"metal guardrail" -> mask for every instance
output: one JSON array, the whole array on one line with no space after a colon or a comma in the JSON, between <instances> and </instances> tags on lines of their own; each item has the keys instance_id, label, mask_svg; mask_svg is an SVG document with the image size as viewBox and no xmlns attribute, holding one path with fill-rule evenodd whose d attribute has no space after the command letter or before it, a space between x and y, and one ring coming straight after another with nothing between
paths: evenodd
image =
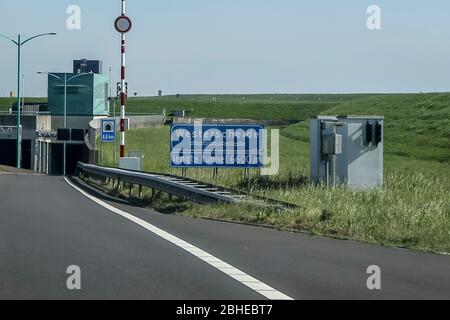
<instances>
[{"instance_id":1,"label":"metal guardrail","mask_svg":"<svg viewBox=\"0 0 450 320\"><path fill-rule=\"evenodd\" d=\"M241 195L236 195L224 189L199 182L175 176L137 172L113 168L104 167L86 164L80 162L77 166L79 170L85 173L105 178L109 178L130 184L138 185L154 189L179 197L188 199L202 204L217 203L238 203L245 197Z\"/></svg>"},{"instance_id":2,"label":"metal guardrail","mask_svg":"<svg viewBox=\"0 0 450 320\"><path fill-rule=\"evenodd\" d=\"M296 205L255 195L251 195L238 191L182 177L167 174L147 173L131 171L114 168L86 164L79 162L77 166L79 171L98 177L114 179L118 181L118 184L122 182L134 185L142 186L161 191L162 192L202 204L221 203L250 203L273 209L280 212L291 211L300 208Z\"/></svg>"}]
</instances>

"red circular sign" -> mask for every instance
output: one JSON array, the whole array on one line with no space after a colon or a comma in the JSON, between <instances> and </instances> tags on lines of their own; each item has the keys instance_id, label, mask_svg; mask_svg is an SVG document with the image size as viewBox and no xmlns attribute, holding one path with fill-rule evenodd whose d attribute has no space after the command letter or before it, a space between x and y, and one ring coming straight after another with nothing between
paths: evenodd
<instances>
[{"instance_id":1,"label":"red circular sign","mask_svg":"<svg viewBox=\"0 0 450 320\"><path fill-rule=\"evenodd\" d=\"M120 16L115 20L115 29L120 33L126 33L130 31L132 27L132 22L130 18L124 15Z\"/></svg>"}]
</instances>

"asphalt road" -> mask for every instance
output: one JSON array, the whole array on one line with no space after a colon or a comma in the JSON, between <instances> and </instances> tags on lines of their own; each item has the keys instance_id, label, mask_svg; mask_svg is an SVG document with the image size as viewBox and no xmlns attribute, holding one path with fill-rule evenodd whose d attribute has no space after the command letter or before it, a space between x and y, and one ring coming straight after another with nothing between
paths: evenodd
<instances>
[{"instance_id":1,"label":"asphalt road","mask_svg":"<svg viewBox=\"0 0 450 320\"><path fill-rule=\"evenodd\" d=\"M245 300L266 299L262 295L156 234L89 199L69 185L63 178L25 175L0 175L0 299L184 299ZM113 206L147 222L203 250L286 295L298 300L305 299L450 299L450 257L343 241L282 232L263 228L187 218L160 214L119 202L100 194L93 195ZM366 270L371 264L381 267L381 290L368 291ZM67 290L67 268L72 265L80 266L82 290Z\"/></svg>"}]
</instances>

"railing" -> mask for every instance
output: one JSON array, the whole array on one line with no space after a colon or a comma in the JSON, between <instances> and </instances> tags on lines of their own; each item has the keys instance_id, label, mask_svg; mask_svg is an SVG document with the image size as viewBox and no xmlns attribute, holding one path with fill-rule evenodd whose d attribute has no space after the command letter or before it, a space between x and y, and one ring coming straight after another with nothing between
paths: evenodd
<instances>
[{"instance_id":1,"label":"railing","mask_svg":"<svg viewBox=\"0 0 450 320\"><path fill-rule=\"evenodd\" d=\"M103 167L86 164L79 162L77 166L79 172L89 175L117 180L117 185L124 183L146 187L179 197L188 199L192 201L204 204L213 203L236 203L241 201L242 195L237 195L214 186L209 185L199 182L175 176L130 171L115 168Z\"/></svg>"},{"instance_id":2,"label":"railing","mask_svg":"<svg viewBox=\"0 0 450 320\"><path fill-rule=\"evenodd\" d=\"M86 175L105 179L106 178L116 180L117 187L121 183L126 183L130 185L137 185L141 187L146 187L195 202L203 204L220 203L249 203L272 209L279 212L293 211L299 208L297 205L259 196L249 194L235 190L213 185L174 175L146 173L131 171L114 168L104 167L86 164L79 162L77 168Z\"/></svg>"},{"instance_id":3,"label":"railing","mask_svg":"<svg viewBox=\"0 0 450 320\"><path fill-rule=\"evenodd\" d=\"M52 114L48 111L27 111L22 110L21 113L22 116L27 116L44 115L50 115ZM0 115L10 115L17 116L17 111L5 110L0 110Z\"/></svg>"}]
</instances>

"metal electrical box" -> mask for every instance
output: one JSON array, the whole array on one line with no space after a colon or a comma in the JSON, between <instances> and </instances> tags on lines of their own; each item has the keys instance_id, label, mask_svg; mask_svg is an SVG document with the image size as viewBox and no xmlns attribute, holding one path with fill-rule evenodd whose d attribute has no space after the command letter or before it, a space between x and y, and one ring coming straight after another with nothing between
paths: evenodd
<instances>
[{"instance_id":1,"label":"metal electrical box","mask_svg":"<svg viewBox=\"0 0 450 320\"><path fill-rule=\"evenodd\" d=\"M383 186L384 154L384 116L378 116L359 117L353 116L339 117L333 116L322 116L311 119L310 125L311 135L311 181L317 184L322 183L330 186L343 185L353 190L369 190Z\"/></svg>"},{"instance_id":2,"label":"metal electrical box","mask_svg":"<svg viewBox=\"0 0 450 320\"><path fill-rule=\"evenodd\" d=\"M120 158L119 163L119 168L125 170L136 171L141 172L142 170L142 158L138 157L127 157L123 158Z\"/></svg>"}]
</instances>

